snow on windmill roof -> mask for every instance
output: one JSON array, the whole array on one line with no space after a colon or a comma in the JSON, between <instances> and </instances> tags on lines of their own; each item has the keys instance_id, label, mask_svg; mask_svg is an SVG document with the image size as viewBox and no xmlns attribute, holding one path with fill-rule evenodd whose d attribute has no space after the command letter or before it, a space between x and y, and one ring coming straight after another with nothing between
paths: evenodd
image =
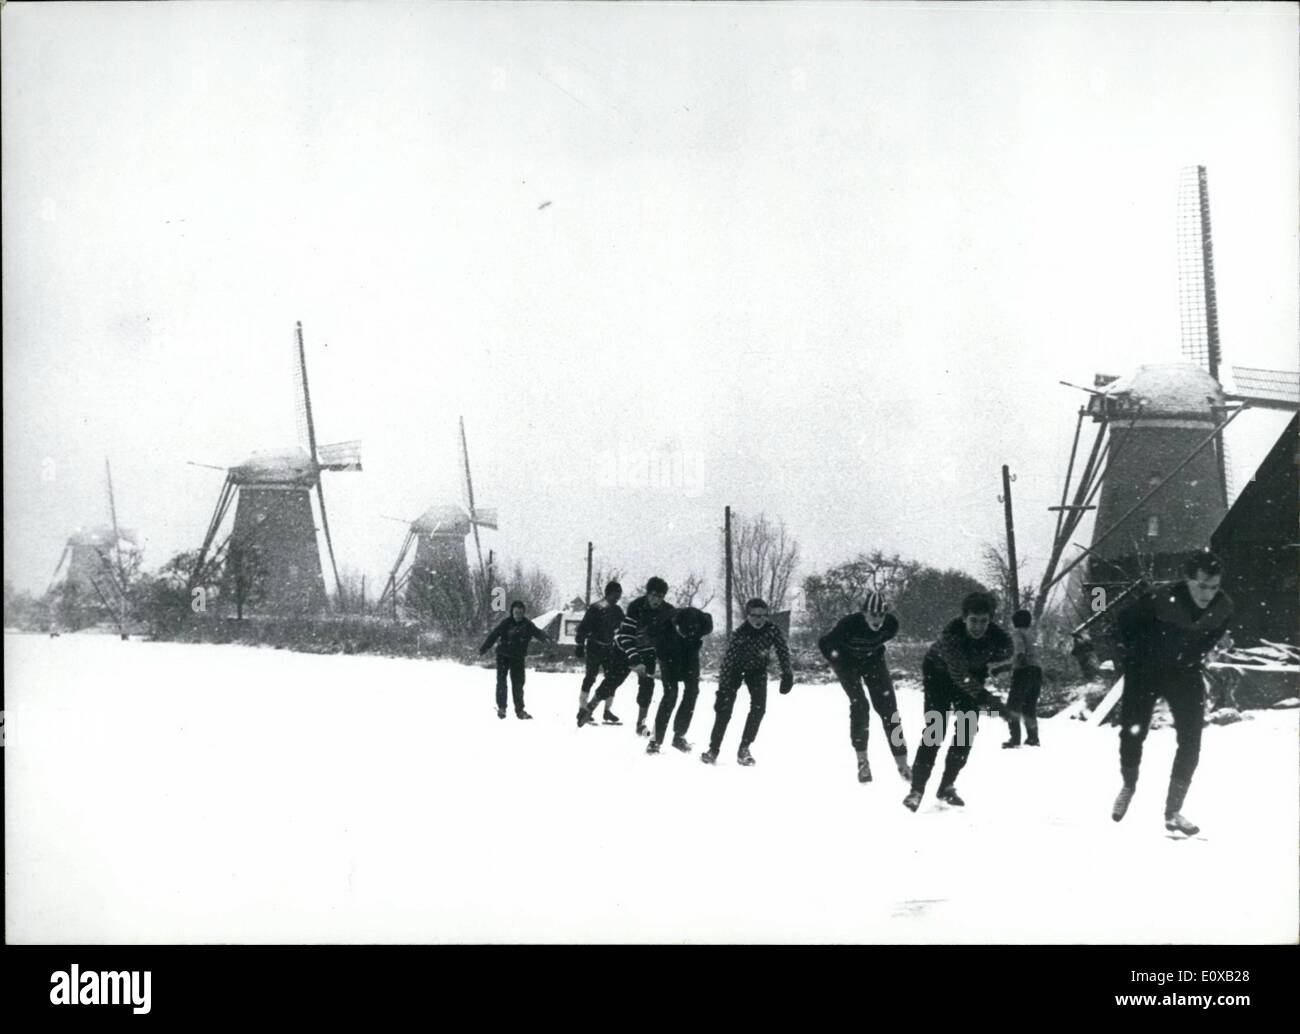
<instances>
[{"instance_id":1,"label":"snow on windmill roof","mask_svg":"<svg viewBox=\"0 0 1300 1034\"><path fill-rule=\"evenodd\" d=\"M470 534L471 528L468 514L458 506L432 506L412 524L412 529L418 534L435 534L463 536Z\"/></svg>"},{"instance_id":2,"label":"snow on windmill roof","mask_svg":"<svg viewBox=\"0 0 1300 1034\"><path fill-rule=\"evenodd\" d=\"M1107 386L1103 394L1110 396L1126 395L1130 398L1144 400L1144 413L1185 413L1205 411L1224 402L1221 387L1207 371L1191 363L1141 365L1131 374L1121 377Z\"/></svg>"},{"instance_id":3,"label":"snow on windmill roof","mask_svg":"<svg viewBox=\"0 0 1300 1034\"><path fill-rule=\"evenodd\" d=\"M114 532L111 526L101 526L93 529L77 529L69 537L66 543L70 546L87 546L97 548L111 548L114 543ZM134 545L136 538L135 532L125 529L119 529L119 538L122 543Z\"/></svg>"},{"instance_id":4,"label":"snow on windmill roof","mask_svg":"<svg viewBox=\"0 0 1300 1034\"><path fill-rule=\"evenodd\" d=\"M286 450L254 452L244 463L232 468L230 473L237 483L246 484L271 483L302 483L313 484L317 475L315 466L305 451L299 447Z\"/></svg>"}]
</instances>

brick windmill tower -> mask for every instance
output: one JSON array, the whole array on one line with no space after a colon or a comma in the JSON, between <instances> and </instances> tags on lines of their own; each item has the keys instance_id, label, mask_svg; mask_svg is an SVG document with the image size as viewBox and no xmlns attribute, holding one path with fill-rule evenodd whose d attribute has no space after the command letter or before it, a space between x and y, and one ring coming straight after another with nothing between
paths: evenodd
<instances>
[{"instance_id":1,"label":"brick windmill tower","mask_svg":"<svg viewBox=\"0 0 1300 1034\"><path fill-rule=\"evenodd\" d=\"M244 462L228 469L190 580L191 588L220 574L233 591L241 617L246 597L261 611L276 613L311 613L326 609L327 598L311 501L312 490L317 492L321 522L336 587L341 592L330 532L321 476L324 471L361 471L359 441L317 446L301 323L296 324L294 361L295 403L300 445L290 449L256 452ZM214 550L214 545L232 502L236 503L232 531Z\"/></svg>"},{"instance_id":2,"label":"brick windmill tower","mask_svg":"<svg viewBox=\"0 0 1300 1034\"><path fill-rule=\"evenodd\" d=\"M1085 591L1104 590L1097 598L1112 602L1139 579L1162 580L1175 578L1187 553L1206 546L1228 511L1230 486L1224 428L1245 408L1300 409L1300 372L1233 367L1233 391L1224 389L1206 168L1199 166L1182 171L1178 199L1179 298L1182 362L1144 365L1124 377L1097 375L1087 405L1081 408L1058 514L1053 550L1035 605L1041 610L1050 587L1086 560ZM1097 430L1068 503L1083 420L1090 419ZM1085 513L1097 511L1089 548L1071 540ZM1083 551L1057 573L1057 566L1071 544Z\"/></svg>"},{"instance_id":3,"label":"brick windmill tower","mask_svg":"<svg viewBox=\"0 0 1300 1034\"><path fill-rule=\"evenodd\" d=\"M462 476L463 506L444 504L432 506L408 525L407 533L379 601L393 606L400 598L408 612L429 617L433 621L464 622L476 614L491 585L491 568L484 562L479 528L498 529L497 510L476 506L464 422L461 416L459 423L459 456ZM477 561L477 581L470 569L467 541L472 533ZM413 547L414 555L404 573L399 574Z\"/></svg>"}]
</instances>

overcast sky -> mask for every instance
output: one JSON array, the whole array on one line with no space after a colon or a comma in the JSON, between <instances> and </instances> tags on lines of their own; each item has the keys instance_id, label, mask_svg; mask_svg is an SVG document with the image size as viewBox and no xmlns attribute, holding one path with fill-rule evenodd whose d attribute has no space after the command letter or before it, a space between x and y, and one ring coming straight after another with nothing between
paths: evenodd
<instances>
[{"instance_id":1,"label":"overcast sky","mask_svg":"<svg viewBox=\"0 0 1300 1034\"><path fill-rule=\"evenodd\" d=\"M436 502L459 502L455 420L465 414L477 497L502 517L484 545L549 570L565 598L581 592L586 542L638 578L715 572L723 506L784 517L803 547L801 575L874 546L977 573L982 543L1001 539L1000 464L1013 467L1020 552L1041 572L1081 394L1057 384L1180 358L1175 233L1179 169L1208 166L1224 355L1229 365L1297 366L1297 11L1295 5L830 5L233 3L7 5L3 11L4 577L42 591L71 529L104 523L103 461L111 457L121 522L139 531L150 568L200 543L223 476L185 461L226 465L295 440L290 364L294 321L304 322L319 440L361 439L365 472L325 475L339 565L382 580L405 532L381 514L412 517ZM1245 413L1229 432L1234 481L1246 482L1287 418Z\"/></svg>"}]
</instances>

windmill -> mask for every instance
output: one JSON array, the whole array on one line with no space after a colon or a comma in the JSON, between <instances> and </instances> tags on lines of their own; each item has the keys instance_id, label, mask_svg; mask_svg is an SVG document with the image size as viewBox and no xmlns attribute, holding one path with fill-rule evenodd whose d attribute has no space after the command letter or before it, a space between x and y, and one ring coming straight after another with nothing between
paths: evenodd
<instances>
[{"instance_id":1,"label":"windmill","mask_svg":"<svg viewBox=\"0 0 1300 1034\"><path fill-rule=\"evenodd\" d=\"M474 580L471 576L466 538L472 533L476 551L479 584L485 594L490 591L491 571L484 562L479 527L497 530L497 510L476 506L463 416L459 421L458 455L463 483L463 505L436 504L408 524L407 532L379 602L394 604L400 594L415 612L463 620L477 612L480 601L475 599ZM404 574L398 575L413 546L416 552Z\"/></svg>"},{"instance_id":2,"label":"windmill","mask_svg":"<svg viewBox=\"0 0 1300 1034\"><path fill-rule=\"evenodd\" d=\"M245 597L256 585L260 607L273 612L315 612L324 609L327 600L311 504L312 489L318 494L322 528L337 591L341 592L321 478L323 471L361 471L359 441L317 446L301 323L296 323L293 366L299 446L285 450L256 452L242 464L229 468L190 578L190 588L209 580L220 567L233 586L241 616ZM213 548L231 504L237 500L232 530L219 546Z\"/></svg>"},{"instance_id":3,"label":"windmill","mask_svg":"<svg viewBox=\"0 0 1300 1034\"><path fill-rule=\"evenodd\" d=\"M1186 553L1206 545L1228 511L1228 481L1223 429L1247 407L1300 411L1300 372L1233 367L1234 391L1225 391L1221 381L1222 359L1206 170L1199 165L1180 174L1177 235L1182 362L1141 366L1125 377L1097 374L1087 405L1081 406L1060 503L1051 554L1035 603L1040 614L1052 586L1088 558L1087 585L1121 592L1139 578L1158 579L1173 577ZM1071 483L1084 419L1091 419L1097 430L1071 497ZM1086 512L1097 510L1090 548L1071 541ZM1083 551L1057 573L1057 566L1070 545Z\"/></svg>"},{"instance_id":4,"label":"windmill","mask_svg":"<svg viewBox=\"0 0 1300 1034\"><path fill-rule=\"evenodd\" d=\"M67 607L101 604L112 616L122 636L126 637L127 601L131 574L138 565L139 551L134 532L119 527L118 523L109 460L105 460L109 524L88 530L79 529L69 536L51 579L52 590L66 561L67 571L62 583L62 593Z\"/></svg>"}]
</instances>

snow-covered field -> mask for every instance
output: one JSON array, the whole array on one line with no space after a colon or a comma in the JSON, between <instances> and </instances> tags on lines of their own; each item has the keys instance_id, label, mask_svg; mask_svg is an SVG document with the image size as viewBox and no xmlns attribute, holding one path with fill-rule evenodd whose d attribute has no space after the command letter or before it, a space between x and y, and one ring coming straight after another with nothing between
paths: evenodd
<instances>
[{"instance_id":1,"label":"snow-covered field","mask_svg":"<svg viewBox=\"0 0 1300 1034\"><path fill-rule=\"evenodd\" d=\"M1044 721L1040 750L1002 751L1003 723L986 720L962 780L965 810L934 805L937 770L920 813L909 814L876 717L872 729L873 784L857 784L844 695L837 685L799 685L785 698L772 691L752 770L734 763L747 698L743 690L717 768L697 761L712 720L713 684L704 686L691 734L697 752L649 757L632 730L634 685L618 691L625 727L574 728L577 675L528 673L527 703L536 721L497 720L491 671L446 663L358 656L318 656L243 647L122 642L111 636L5 636L6 931L9 943L290 942L1294 942L1299 927L1297 712L1258 712L1253 721L1205 730L1201 765L1184 812L1205 829L1206 839L1176 843L1164 834L1161 809L1174 740L1172 729L1150 734L1138 798L1122 825L1108 818L1118 779L1115 732L1062 719ZM899 694L912 749L921 727L920 693L908 685Z\"/></svg>"}]
</instances>

